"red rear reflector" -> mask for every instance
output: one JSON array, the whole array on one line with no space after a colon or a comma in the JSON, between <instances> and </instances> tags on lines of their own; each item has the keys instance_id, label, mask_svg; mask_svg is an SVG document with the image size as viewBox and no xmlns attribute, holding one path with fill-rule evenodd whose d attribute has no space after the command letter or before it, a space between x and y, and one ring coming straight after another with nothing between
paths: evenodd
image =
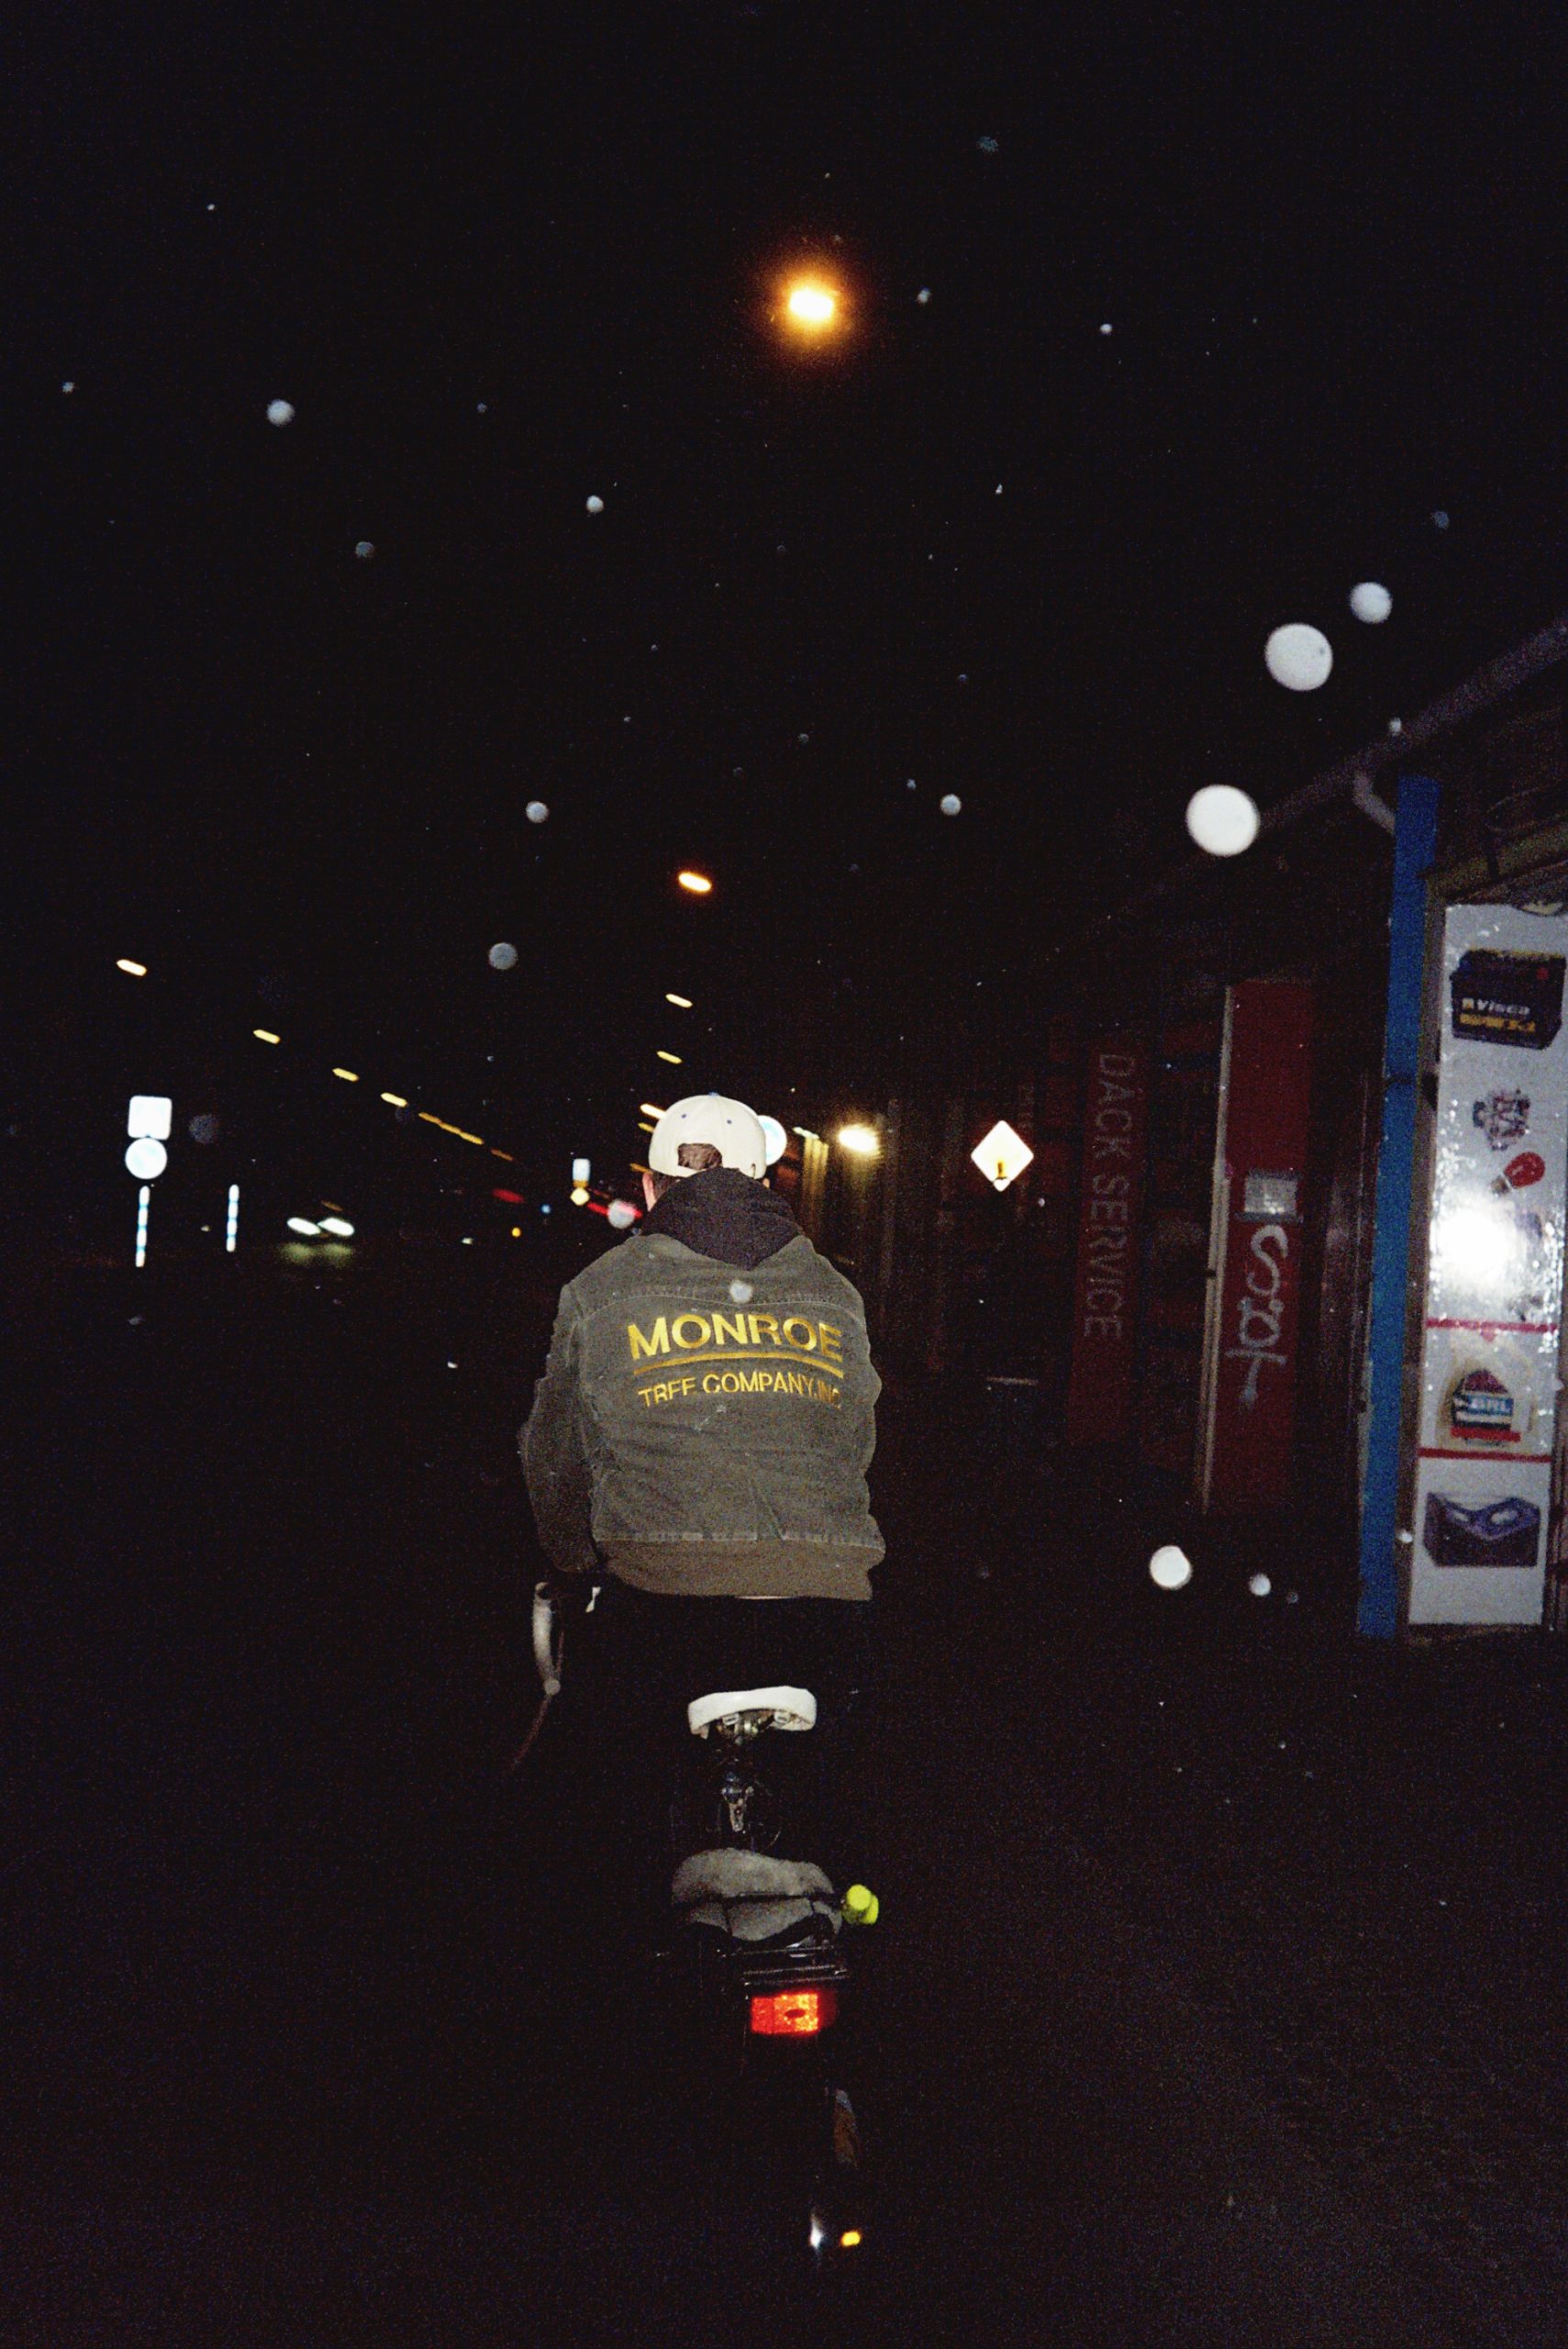
<instances>
[{"instance_id":1,"label":"red rear reflector","mask_svg":"<svg viewBox=\"0 0 1568 2349\"><path fill-rule=\"evenodd\" d=\"M754 2035L813 2035L835 2021L838 2009L838 1989L830 1986L751 1996L751 2002L750 2029Z\"/></svg>"}]
</instances>

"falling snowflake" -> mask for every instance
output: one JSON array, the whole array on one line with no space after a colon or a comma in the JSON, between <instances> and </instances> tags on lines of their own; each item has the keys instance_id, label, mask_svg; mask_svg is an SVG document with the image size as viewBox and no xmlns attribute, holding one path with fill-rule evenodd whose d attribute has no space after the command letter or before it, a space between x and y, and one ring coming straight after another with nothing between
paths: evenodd
<instances>
[{"instance_id":1,"label":"falling snowflake","mask_svg":"<svg viewBox=\"0 0 1568 2349\"><path fill-rule=\"evenodd\" d=\"M373 542L367 540L361 540L356 543L354 551L356 557L362 561L367 561L373 557L375 551Z\"/></svg>"},{"instance_id":2,"label":"falling snowflake","mask_svg":"<svg viewBox=\"0 0 1568 2349\"><path fill-rule=\"evenodd\" d=\"M525 811L528 821L538 826L548 820L550 811L547 804L538 799L528 802Z\"/></svg>"},{"instance_id":3,"label":"falling snowflake","mask_svg":"<svg viewBox=\"0 0 1568 2349\"><path fill-rule=\"evenodd\" d=\"M1162 1545L1155 1550L1150 1560L1149 1570L1151 1578L1160 1588L1173 1591L1183 1587L1192 1579L1193 1566L1185 1554L1177 1545Z\"/></svg>"},{"instance_id":4,"label":"falling snowflake","mask_svg":"<svg viewBox=\"0 0 1568 2349\"><path fill-rule=\"evenodd\" d=\"M1396 717L1388 721L1388 733L1396 736L1403 733L1403 724L1402 719Z\"/></svg>"},{"instance_id":5,"label":"falling snowflake","mask_svg":"<svg viewBox=\"0 0 1568 2349\"><path fill-rule=\"evenodd\" d=\"M1113 325L1108 322L1104 322L1100 325L1099 331L1102 337L1109 337L1113 331Z\"/></svg>"},{"instance_id":6,"label":"falling snowflake","mask_svg":"<svg viewBox=\"0 0 1568 2349\"><path fill-rule=\"evenodd\" d=\"M1272 631L1264 646L1265 666L1274 681L1293 692L1308 692L1319 688L1328 679L1333 665L1333 653L1328 640L1319 630L1307 623L1286 623Z\"/></svg>"},{"instance_id":7,"label":"falling snowflake","mask_svg":"<svg viewBox=\"0 0 1568 2349\"><path fill-rule=\"evenodd\" d=\"M918 292L916 298L918 304L923 306L929 304L931 297L931 290L928 287L922 287Z\"/></svg>"},{"instance_id":8,"label":"falling snowflake","mask_svg":"<svg viewBox=\"0 0 1568 2349\"><path fill-rule=\"evenodd\" d=\"M940 812L946 817L956 817L962 810L962 799L958 795L950 793L944 796L940 802Z\"/></svg>"},{"instance_id":9,"label":"falling snowflake","mask_svg":"<svg viewBox=\"0 0 1568 2349\"><path fill-rule=\"evenodd\" d=\"M1450 526L1450 516L1445 509L1434 509L1430 518L1434 526L1440 530L1446 530Z\"/></svg>"},{"instance_id":10,"label":"falling snowflake","mask_svg":"<svg viewBox=\"0 0 1568 2349\"><path fill-rule=\"evenodd\" d=\"M906 789L910 791L915 791L917 787L917 781L913 777L906 780Z\"/></svg>"},{"instance_id":11,"label":"falling snowflake","mask_svg":"<svg viewBox=\"0 0 1568 2349\"><path fill-rule=\"evenodd\" d=\"M598 495L590 495L585 501L586 511L594 516L602 513L604 509L604 501Z\"/></svg>"},{"instance_id":12,"label":"falling snowflake","mask_svg":"<svg viewBox=\"0 0 1568 2349\"><path fill-rule=\"evenodd\" d=\"M1256 839L1260 827L1259 810L1250 796L1232 785L1204 785L1188 802L1185 819L1187 831L1199 848L1218 858L1243 853Z\"/></svg>"},{"instance_id":13,"label":"falling snowflake","mask_svg":"<svg viewBox=\"0 0 1568 2349\"><path fill-rule=\"evenodd\" d=\"M277 427L286 427L295 419L295 410L292 404L283 399L274 399L269 403L266 412L269 422Z\"/></svg>"},{"instance_id":14,"label":"falling snowflake","mask_svg":"<svg viewBox=\"0 0 1568 2349\"><path fill-rule=\"evenodd\" d=\"M75 387L74 380L65 380L61 385L61 392L67 395L73 394Z\"/></svg>"},{"instance_id":15,"label":"falling snowflake","mask_svg":"<svg viewBox=\"0 0 1568 2349\"><path fill-rule=\"evenodd\" d=\"M606 1208L606 1219L611 1228L618 1231L628 1230L637 1219L637 1211L632 1204L625 1200L617 1198L610 1201Z\"/></svg>"},{"instance_id":16,"label":"falling snowflake","mask_svg":"<svg viewBox=\"0 0 1568 2349\"><path fill-rule=\"evenodd\" d=\"M495 943L489 951L487 959L491 967L497 971L509 971L517 965L518 959L517 951L512 943L503 941Z\"/></svg>"},{"instance_id":17,"label":"falling snowflake","mask_svg":"<svg viewBox=\"0 0 1568 2349\"><path fill-rule=\"evenodd\" d=\"M735 1303L741 1305L749 1303L754 1294L753 1286L744 1280L737 1279L729 1284L728 1293Z\"/></svg>"},{"instance_id":18,"label":"falling snowflake","mask_svg":"<svg viewBox=\"0 0 1568 2349\"><path fill-rule=\"evenodd\" d=\"M809 743L810 737L808 732L801 732L797 738L798 743L803 746Z\"/></svg>"},{"instance_id":19,"label":"falling snowflake","mask_svg":"<svg viewBox=\"0 0 1568 2349\"><path fill-rule=\"evenodd\" d=\"M1271 1578L1265 1574L1260 1572L1253 1575L1250 1579L1248 1586L1251 1594L1256 1598L1263 1598L1271 1595L1272 1586Z\"/></svg>"},{"instance_id":20,"label":"falling snowflake","mask_svg":"<svg viewBox=\"0 0 1568 2349\"><path fill-rule=\"evenodd\" d=\"M1386 621L1392 610L1392 597L1387 588L1378 582L1363 581L1352 587L1349 600L1353 616L1364 623L1374 625Z\"/></svg>"},{"instance_id":21,"label":"falling snowflake","mask_svg":"<svg viewBox=\"0 0 1568 2349\"><path fill-rule=\"evenodd\" d=\"M999 142L993 137L981 137L976 143L979 150L984 153L991 154L998 151Z\"/></svg>"}]
</instances>

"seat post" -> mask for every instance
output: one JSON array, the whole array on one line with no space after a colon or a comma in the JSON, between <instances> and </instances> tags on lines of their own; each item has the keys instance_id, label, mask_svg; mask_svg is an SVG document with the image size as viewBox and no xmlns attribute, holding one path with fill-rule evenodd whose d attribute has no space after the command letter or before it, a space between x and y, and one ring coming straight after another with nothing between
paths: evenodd
<instances>
[{"instance_id":1,"label":"seat post","mask_svg":"<svg viewBox=\"0 0 1568 2349\"><path fill-rule=\"evenodd\" d=\"M720 1796L726 1810L731 1833L741 1839L747 1834L753 1785L747 1761L749 1749L755 1744L761 1725L757 1718L744 1716L717 1726L716 1742L720 1768Z\"/></svg>"}]
</instances>

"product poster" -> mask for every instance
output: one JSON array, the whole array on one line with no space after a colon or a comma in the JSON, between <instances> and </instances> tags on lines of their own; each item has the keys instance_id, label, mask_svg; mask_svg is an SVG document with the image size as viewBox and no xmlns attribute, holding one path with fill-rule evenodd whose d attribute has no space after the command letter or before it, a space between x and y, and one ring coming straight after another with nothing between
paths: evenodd
<instances>
[{"instance_id":1,"label":"product poster","mask_svg":"<svg viewBox=\"0 0 1568 2349\"><path fill-rule=\"evenodd\" d=\"M1568 1151L1568 1039L1562 1025L1568 919L1498 906L1455 906L1446 915L1437 1134L1421 1385L1421 1423L1412 1532L1411 1621L1416 1624L1535 1623L1541 1614L1556 1410Z\"/></svg>"}]
</instances>

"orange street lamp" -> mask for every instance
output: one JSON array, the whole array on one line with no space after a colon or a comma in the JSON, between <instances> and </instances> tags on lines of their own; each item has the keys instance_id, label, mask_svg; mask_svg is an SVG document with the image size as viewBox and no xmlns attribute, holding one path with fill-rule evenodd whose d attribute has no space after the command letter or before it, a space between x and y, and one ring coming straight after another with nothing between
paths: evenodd
<instances>
[{"instance_id":1,"label":"orange street lamp","mask_svg":"<svg viewBox=\"0 0 1568 2349\"><path fill-rule=\"evenodd\" d=\"M695 870L684 869L676 875L679 886L692 895L704 896L711 893L714 885L709 877Z\"/></svg>"},{"instance_id":2,"label":"orange street lamp","mask_svg":"<svg viewBox=\"0 0 1568 2349\"><path fill-rule=\"evenodd\" d=\"M819 279L803 278L791 283L785 296L784 310L792 324L806 334L815 336L828 331L838 321L841 297L835 289Z\"/></svg>"}]
</instances>

